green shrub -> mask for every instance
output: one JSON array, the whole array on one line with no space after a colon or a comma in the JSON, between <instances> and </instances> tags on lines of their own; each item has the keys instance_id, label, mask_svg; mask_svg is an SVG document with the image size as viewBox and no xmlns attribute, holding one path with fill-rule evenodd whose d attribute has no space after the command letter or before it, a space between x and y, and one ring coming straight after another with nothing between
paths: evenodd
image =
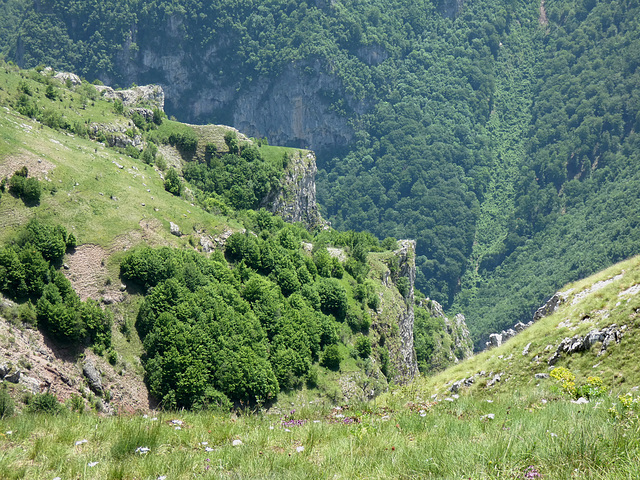
<instances>
[{"instance_id":1,"label":"green shrub","mask_svg":"<svg viewBox=\"0 0 640 480\"><path fill-rule=\"evenodd\" d=\"M31 413L38 413L52 415L56 415L61 413L63 407L58 400L56 396L48 392L44 393L36 394L28 398L27 403L27 410Z\"/></svg>"},{"instance_id":2,"label":"green shrub","mask_svg":"<svg viewBox=\"0 0 640 480\"><path fill-rule=\"evenodd\" d=\"M174 168L170 168L165 177L164 186L165 190L177 196L181 195L182 187L182 181L179 176L177 172Z\"/></svg>"},{"instance_id":3,"label":"green shrub","mask_svg":"<svg viewBox=\"0 0 640 480\"><path fill-rule=\"evenodd\" d=\"M364 359L369 357L372 351L371 342L368 336L359 335L355 343L355 348L359 356Z\"/></svg>"},{"instance_id":4,"label":"green shrub","mask_svg":"<svg viewBox=\"0 0 640 480\"><path fill-rule=\"evenodd\" d=\"M340 364L343 359L338 346L334 344L326 347L322 356L321 365L329 369L334 371L338 371L340 367Z\"/></svg>"}]
</instances>

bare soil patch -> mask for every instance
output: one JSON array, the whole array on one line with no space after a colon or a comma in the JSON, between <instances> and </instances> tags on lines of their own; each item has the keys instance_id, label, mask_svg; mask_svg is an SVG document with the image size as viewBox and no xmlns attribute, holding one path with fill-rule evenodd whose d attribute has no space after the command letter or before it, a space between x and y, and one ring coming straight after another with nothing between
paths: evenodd
<instances>
[{"instance_id":1,"label":"bare soil patch","mask_svg":"<svg viewBox=\"0 0 640 480\"><path fill-rule=\"evenodd\" d=\"M8 177L12 176L15 171L25 166L27 167L29 177L35 177L40 180L44 180L47 174L55 168L55 165L48 161L32 154L24 153L16 155L10 155L5 157L0 160L0 178Z\"/></svg>"},{"instance_id":2,"label":"bare soil patch","mask_svg":"<svg viewBox=\"0 0 640 480\"><path fill-rule=\"evenodd\" d=\"M37 330L16 327L0 317L0 364L9 364L21 371L19 383L26 389L34 393L49 391L63 402L75 395L83 395L87 401L87 407L90 407L88 400L92 395L88 388L82 372L82 366L79 353L83 353L85 357L91 359L101 373L103 387L110 392L111 398L110 402L104 402L106 412L126 412L147 411L155 406L149 396L142 380L133 369L128 370L119 365L114 368L106 361L89 350L79 350L72 347L66 348L57 346Z\"/></svg>"}]
</instances>

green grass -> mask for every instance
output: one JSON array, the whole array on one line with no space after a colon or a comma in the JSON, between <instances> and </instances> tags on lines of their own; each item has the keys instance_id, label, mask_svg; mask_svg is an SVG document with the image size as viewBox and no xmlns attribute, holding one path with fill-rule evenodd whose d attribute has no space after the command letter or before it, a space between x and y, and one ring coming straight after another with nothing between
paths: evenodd
<instances>
[{"instance_id":1,"label":"green grass","mask_svg":"<svg viewBox=\"0 0 640 480\"><path fill-rule=\"evenodd\" d=\"M208 214L184 198L177 198L165 191L160 170L95 142L46 127L9 109L1 108L0 113L0 130L3 140L0 144L0 167L7 163L38 165L38 160L54 165L44 181L45 190L39 206L28 208L9 195L4 195L0 203L0 241L5 242L14 234L17 227L33 216L62 224L77 236L79 244L89 243L110 247L118 240L131 244L139 243L143 238L149 243L187 244L187 239L178 240L169 236L169 222L177 223L185 234L194 234L195 229L214 234L229 228L241 228L234 220ZM48 103L63 110L71 122L77 109L65 109L64 102L68 100L73 103L78 94L60 85L62 102L53 102L43 97L44 86L30 79L29 75L36 72L8 72L0 68L0 104L6 104L14 96L21 74L25 77L22 81L29 83L34 97L41 96L37 102ZM104 123L123 120L112 111L112 103L98 98L83 111L78 110L78 117Z\"/></svg>"},{"instance_id":2,"label":"green grass","mask_svg":"<svg viewBox=\"0 0 640 480\"><path fill-rule=\"evenodd\" d=\"M637 419L614 420L608 409L617 401L607 398L585 405L576 405L538 388L525 394L496 396L491 403L465 395L451 402L445 400L406 404L350 406L341 411L309 405L296 405L284 413L261 412L238 416L211 412L159 414L157 420L139 415L103 418L88 414L51 417L23 414L4 421L0 438L0 477L5 478L82 478L102 479L125 478L155 479L161 476L173 479L210 478L526 478L525 473L534 469L545 478L633 478L638 472L637 458L640 448ZM283 424L283 417L299 419L301 425ZM136 453L137 447L149 447L148 454ZM233 440L241 440L242 446L233 446Z\"/></svg>"}]
</instances>

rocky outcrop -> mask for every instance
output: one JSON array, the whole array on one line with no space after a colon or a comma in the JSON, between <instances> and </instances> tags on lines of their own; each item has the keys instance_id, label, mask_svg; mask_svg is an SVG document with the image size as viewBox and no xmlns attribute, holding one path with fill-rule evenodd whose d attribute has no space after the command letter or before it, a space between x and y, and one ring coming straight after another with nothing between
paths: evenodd
<instances>
[{"instance_id":1,"label":"rocky outcrop","mask_svg":"<svg viewBox=\"0 0 640 480\"><path fill-rule=\"evenodd\" d=\"M626 326L619 327L615 324L613 324L602 329L594 329L584 336L577 335L571 338L567 337L559 344L554 353L547 361L550 366L555 365L563 354L568 355L586 351L601 341L600 349L597 355L599 356L605 353L608 347L615 343L620 343L622 337Z\"/></svg>"},{"instance_id":2,"label":"rocky outcrop","mask_svg":"<svg viewBox=\"0 0 640 480\"><path fill-rule=\"evenodd\" d=\"M566 297L560 292L557 292L542 306L534 313L533 320L534 322L555 312L560 305L566 301Z\"/></svg>"},{"instance_id":3,"label":"rocky outcrop","mask_svg":"<svg viewBox=\"0 0 640 480\"><path fill-rule=\"evenodd\" d=\"M114 100L119 98L125 106L145 105L161 109L164 109L165 97L163 88L159 85L146 85L124 90L115 90L109 86L99 85L95 87L101 95L105 98Z\"/></svg>"},{"instance_id":4,"label":"rocky outcrop","mask_svg":"<svg viewBox=\"0 0 640 480\"><path fill-rule=\"evenodd\" d=\"M317 172L316 159L313 152L298 150L289 161L283 176L280 181L279 187L272 191L261 201L260 205L273 213L280 215L286 222L301 222L310 229L326 224L319 215L316 199L316 191L315 176Z\"/></svg>"},{"instance_id":5,"label":"rocky outcrop","mask_svg":"<svg viewBox=\"0 0 640 480\"><path fill-rule=\"evenodd\" d=\"M473 343L470 332L467 326L465 316L457 313L452 321L445 314L442 306L438 302L428 299L418 303L419 307L426 309L432 317L442 318L444 325L444 334L449 337L451 341L451 345L448 351L444 351L444 346L439 343L436 348L441 351L439 356L446 360L441 365L441 368L449 364L458 362L473 355Z\"/></svg>"},{"instance_id":6,"label":"rocky outcrop","mask_svg":"<svg viewBox=\"0 0 640 480\"><path fill-rule=\"evenodd\" d=\"M416 270L415 261L416 240L398 240L399 249L394 252L398 258L399 272L399 277L403 277L409 279L409 289L406 295L404 295L405 308L400 315L398 319L398 323L401 340L399 370L399 376L396 380L400 382L405 382L414 378L418 372L417 361L414 346L413 334L414 324L414 286Z\"/></svg>"}]
</instances>

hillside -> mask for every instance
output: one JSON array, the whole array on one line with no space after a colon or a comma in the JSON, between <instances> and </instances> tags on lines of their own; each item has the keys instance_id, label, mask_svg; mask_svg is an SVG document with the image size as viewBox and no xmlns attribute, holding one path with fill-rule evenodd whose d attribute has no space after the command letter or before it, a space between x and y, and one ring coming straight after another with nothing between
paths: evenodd
<instances>
[{"instance_id":1,"label":"hillside","mask_svg":"<svg viewBox=\"0 0 640 480\"><path fill-rule=\"evenodd\" d=\"M184 124L163 118L161 89L153 86L114 91L108 87L91 85L74 75L49 69L23 70L5 63L0 66L0 149L0 291L6 298L3 303L4 373L35 394L45 389L65 401L82 395L92 407L107 411L135 411L160 406L167 408L205 408L209 402L231 405L270 405L279 398L300 391L334 401L371 398L416 376L418 365L423 372L437 370L470 354L469 338L463 318L451 323L437 306L414 293L415 241L379 240L368 234L332 231L319 217L315 201L315 158L313 152L269 145L225 126ZM414 319L419 328L414 349Z\"/></svg>"},{"instance_id":2,"label":"hillside","mask_svg":"<svg viewBox=\"0 0 640 480\"><path fill-rule=\"evenodd\" d=\"M310 148L318 153L318 202L325 218L339 229L367 230L379 237L416 238L417 287L452 313L464 312L477 347L484 344L489 333L530 318L536 308L566 282L581 278L639 252L637 174L639 5L637 1L573 0L561 2L532 0L405 1L311 2L296 4L280 0L258 5L251 0L212 3L152 0L89 2L8 0L5 4L0 49L12 60L27 68L45 64L124 87L149 83L162 84L167 96L167 112L186 122L231 124L249 135L283 145Z\"/></svg>"},{"instance_id":3,"label":"hillside","mask_svg":"<svg viewBox=\"0 0 640 480\"><path fill-rule=\"evenodd\" d=\"M249 415L221 411L197 413L183 411L150 415L99 417L86 413L56 412L41 405L38 415L24 414L3 419L4 434L0 436L0 445L6 454L0 460L0 474L8 478L87 477L102 479L124 478L185 479L195 476L250 478L442 478L505 479L578 478L601 479L635 478L638 474L640 407L639 387L640 373L631 353L637 350L640 271L640 258L634 257L587 278L563 287L559 295L563 300L557 309L499 347L480 353L434 376L416 380L364 404L354 400L337 406L298 394L278 408L258 410ZM554 366L548 363L558 350L562 353ZM7 400L0 389L3 409ZM585 348L585 338L593 339Z\"/></svg>"},{"instance_id":4,"label":"hillside","mask_svg":"<svg viewBox=\"0 0 640 480\"><path fill-rule=\"evenodd\" d=\"M401 394L407 397L417 395L423 398L449 396L453 393L476 398L491 398L502 395L527 396L549 391L556 382L548 375L554 369L560 367L570 370L575 376L575 386L586 385L589 377L599 377L606 392L636 392L640 385L640 370L634 358L640 339L638 328L640 269L640 257L633 257L587 278L566 285L556 295L551 305L533 324L497 347L488 349L461 363L431 377L421 378Z\"/></svg>"}]
</instances>

